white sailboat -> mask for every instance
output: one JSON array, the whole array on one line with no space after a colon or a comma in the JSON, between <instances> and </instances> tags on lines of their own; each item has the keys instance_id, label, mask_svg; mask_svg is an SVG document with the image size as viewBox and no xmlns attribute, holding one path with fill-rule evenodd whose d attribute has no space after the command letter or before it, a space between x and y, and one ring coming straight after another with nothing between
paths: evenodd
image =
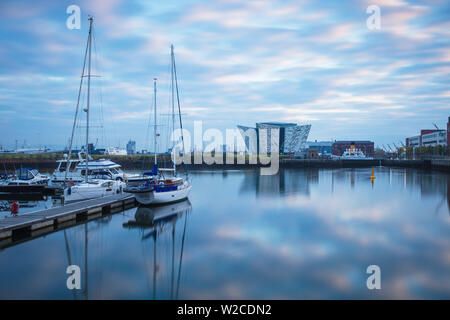
<instances>
[{"instance_id":1,"label":"white sailboat","mask_svg":"<svg viewBox=\"0 0 450 320\"><path fill-rule=\"evenodd\" d=\"M68 181L67 177L68 173L69 165L71 158L71 153L79 106L82 87L84 77L87 77L87 106L84 110L86 113L86 137L85 158L84 163L85 167L85 171L84 182L76 185L71 185L64 189L64 198L66 202L78 201L102 197L108 195L122 192L122 189L125 184L122 181L109 179L91 179L89 172L89 165L90 161L89 154L89 126L90 92L91 70L91 55L93 18L89 16L89 33L85 53L83 66L79 89L77 105L70 143L65 173L64 182ZM85 76L86 59L88 56L88 72Z\"/></svg>"},{"instance_id":2,"label":"white sailboat","mask_svg":"<svg viewBox=\"0 0 450 320\"><path fill-rule=\"evenodd\" d=\"M144 185L127 188L123 191L135 194L136 200L141 204L147 205L150 204L161 204L179 201L187 198L192 187L190 182L183 178L177 176L176 165L174 159L172 159L173 167L169 168L158 168L157 163L157 151L156 147L157 143L156 118L156 77L154 80L154 138L155 152L154 157L155 161L152 173L155 177L151 181L147 181ZM172 117L173 129L175 122L175 102L174 98L176 90L180 129L182 130L181 112L180 105L177 79L174 52L172 44L171 49L171 82L172 104ZM183 153L185 152L184 147L184 138L182 134ZM173 156L175 155L173 151Z\"/></svg>"}]
</instances>

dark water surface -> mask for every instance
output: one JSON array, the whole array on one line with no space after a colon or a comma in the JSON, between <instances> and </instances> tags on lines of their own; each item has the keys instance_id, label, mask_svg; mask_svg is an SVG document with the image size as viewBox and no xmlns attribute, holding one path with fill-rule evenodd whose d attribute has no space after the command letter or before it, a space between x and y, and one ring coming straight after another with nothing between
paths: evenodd
<instances>
[{"instance_id":1,"label":"dark water surface","mask_svg":"<svg viewBox=\"0 0 450 320\"><path fill-rule=\"evenodd\" d=\"M189 201L159 208L135 208L8 248L0 251L0 298L117 299L198 299L234 299L373 298L450 298L450 175L401 169L375 168L375 182L371 185L369 169L303 170L285 170L275 176L260 176L257 171L191 172L193 187ZM81 268L81 290L71 291L66 288L66 268L71 263ZM368 290L366 285L368 265L378 265L381 269L381 290Z\"/></svg>"}]
</instances>

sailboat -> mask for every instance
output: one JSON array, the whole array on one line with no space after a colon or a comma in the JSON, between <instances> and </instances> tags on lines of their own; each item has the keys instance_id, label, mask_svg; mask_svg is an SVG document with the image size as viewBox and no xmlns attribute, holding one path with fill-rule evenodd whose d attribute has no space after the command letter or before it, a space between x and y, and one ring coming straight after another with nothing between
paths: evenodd
<instances>
[{"instance_id":1,"label":"sailboat","mask_svg":"<svg viewBox=\"0 0 450 320\"><path fill-rule=\"evenodd\" d=\"M67 161L69 163L71 156L72 147L78 112L84 76L87 77L87 106L84 110L86 113L86 143L84 152L86 157L84 162L85 166L84 182L74 185L70 185L64 189L64 198L65 202L85 200L102 197L107 195L111 195L122 192L122 188L126 185L122 181L109 179L93 179L89 175L89 137L90 86L91 76L91 58L92 36L93 18L89 16L89 33L86 47L82 72L79 89L78 98L75 116ZM67 182L68 166L67 164L66 167L64 182ZM88 72L86 76L85 74L86 60L88 57ZM104 176L99 176L99 178L103 178Z\"/></svg>"},{"instance_id":2,"label":"sailboat","mask_svg":"<svg viewBox=\"0 0 450 320\"><path fill-rule=\"evenodd\" d=\"M158 168L157 159L157 131L156 118L157 114L156 93L156 77L154 80L154 144L155 148L154 159L154 165L153 169L149 174L154 179L146 181L144 184L137 186L130 186L123 190L126 192L133 193L138 203L146 205L151 204L161 204L179 201L187 198L192 187L190 182L183 178L177 176L175 159L172 159L173 166L169 168ZM182 132L181 112L175 60L173 44L171 46L171 87L172 101L172 116L173 128L175 123L175 94L176 92L179 120L180 128ZM185 152L184 147L184 138L182 134L183 153ZM174 151L171 155L175 156Z\"/></svg>"}]
</instances>

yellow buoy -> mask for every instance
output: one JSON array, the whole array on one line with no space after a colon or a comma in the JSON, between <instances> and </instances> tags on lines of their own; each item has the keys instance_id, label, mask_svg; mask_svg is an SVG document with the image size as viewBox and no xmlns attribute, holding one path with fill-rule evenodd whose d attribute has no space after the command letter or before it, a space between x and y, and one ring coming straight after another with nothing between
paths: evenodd
<instances>
[{"instance_id":1,"label":"yellow buoy","mask_svg":"<svg viewBox=\"0 0 450 320\"><path fill-rule=\"evenodd\" d=\"M372 168L370 179L373 180L375 179L374 172L374 171Z\"/></svg>"}]
</instances>

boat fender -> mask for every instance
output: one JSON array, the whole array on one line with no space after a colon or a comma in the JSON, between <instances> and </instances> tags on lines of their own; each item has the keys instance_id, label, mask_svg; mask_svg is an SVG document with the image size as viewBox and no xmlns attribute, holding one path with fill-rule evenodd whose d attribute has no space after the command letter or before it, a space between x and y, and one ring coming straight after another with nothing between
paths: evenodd
<instances>
[{"instance_id":1,"label":"boat fender","mask_svg":"<svg viewBox=\"0 0 450 320\"><path fill-rule=\"evenodd\" d=\"M10 209L11 213L11 214L16 215L18 214L19 210L19 206L17 201L14 201L11 205Z\"/></svg>"},{"instance_id":2,"label":"boat fender","mask_svg":"<svg viewBox=\"0 0 450 320\"><path fill-rule=\"evenodd\" d=\"M71 195L71 187L68 187L67 191L67 195Z\"/></svg>"}]
</instances>

